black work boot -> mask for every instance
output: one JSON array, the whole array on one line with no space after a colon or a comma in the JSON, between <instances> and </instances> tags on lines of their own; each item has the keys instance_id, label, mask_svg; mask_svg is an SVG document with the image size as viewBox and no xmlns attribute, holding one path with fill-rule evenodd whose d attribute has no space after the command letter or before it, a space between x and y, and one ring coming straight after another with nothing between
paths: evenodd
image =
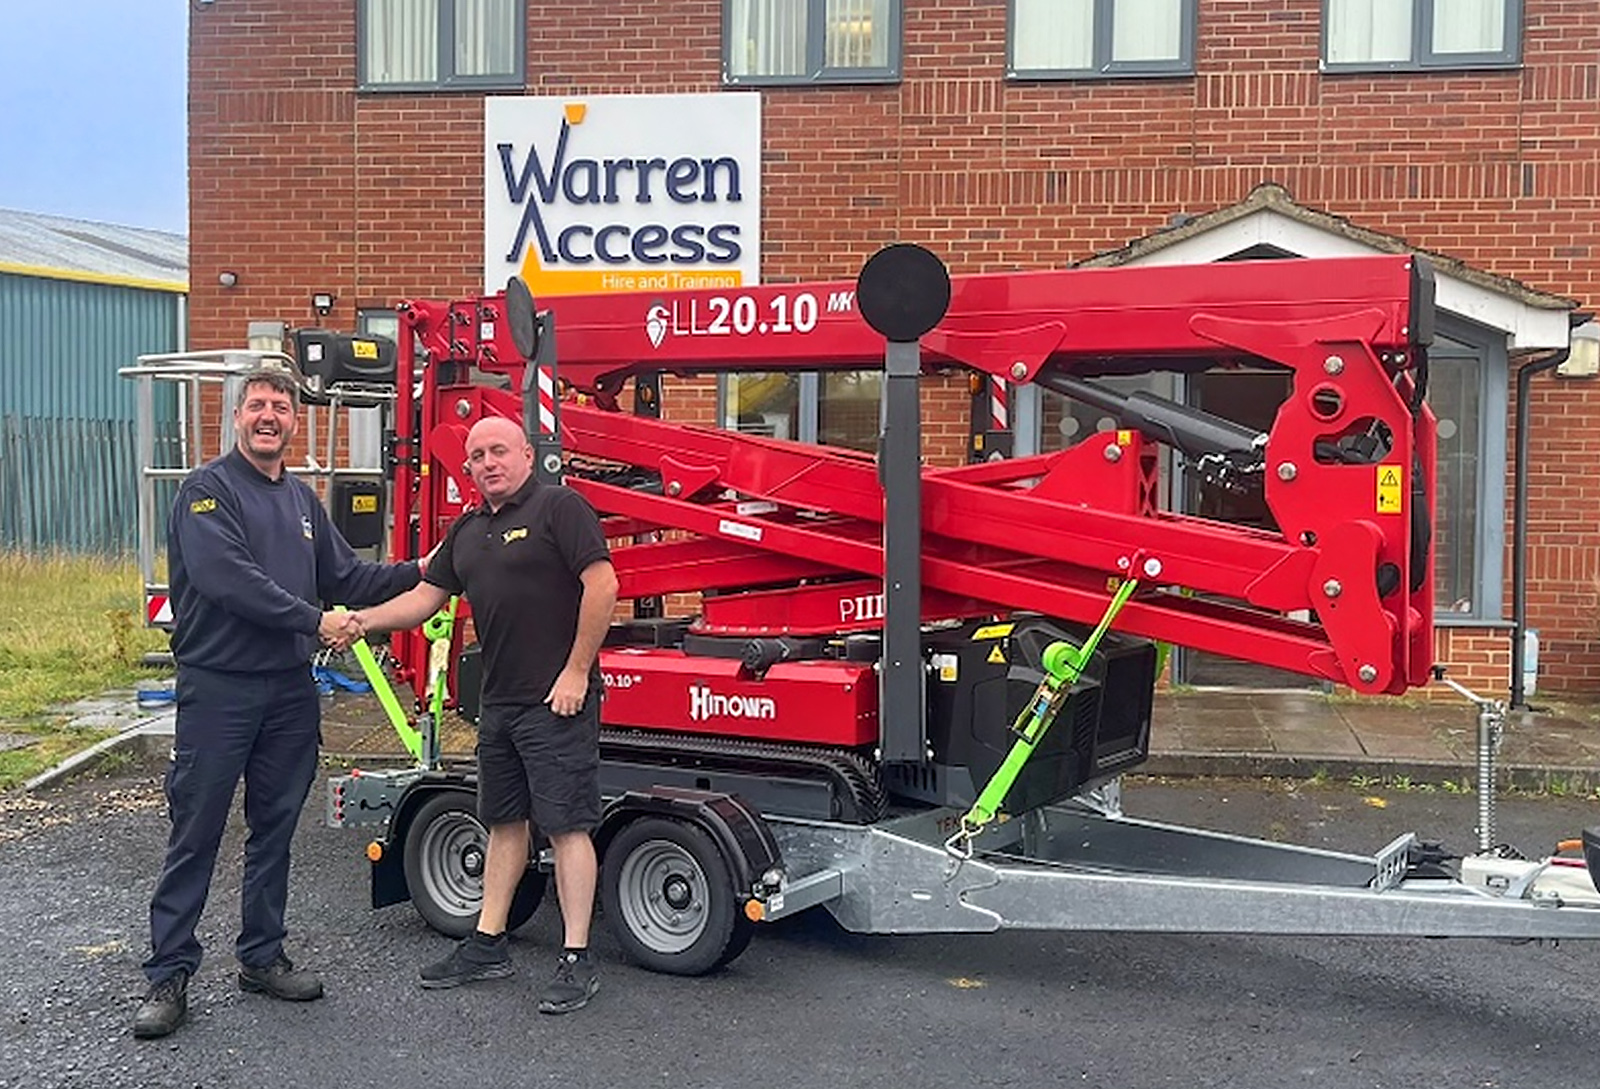
<instances>
[{"instance_id":1,"label":"black work boot","mask_svg":"<svg viewBox=\"0 0 1600 1089\"><path fill-rule=\"evenodd\" d=\"M421 986L428 989L449 988L476 981L502 978L512 975L515 969L509 955L508 942L505 933L491 936L475 932L457 944L447 956L420 969Z\"/></svg>"},{"instance_id":2,"label":"black work boot","mask_svg":"<svg viewBox=\"0 0 1600 1089\"><path fill-rule=\"evenodd\" d=\"M567 950L559 957L554 975L541 994L538 1004L539 1012L550 1014L562 1014L575 1011L586 1005L599 988L599 980L595 966L586 953Z\"/></svg>"},{"instance_id":3,"label":"black work boot","mask_svg":"<svg viewBox=\"0 0 1600 1089\"><path fill-rule=\"evenodd\" d=\"M164 1037L172 1033L186 1019L187 1005L186 993L188 972L180 970L173 975L150 986L136 1013L133 1025L133 1034L136 1038L149 1039Z\"/></svg>"},{"instance_id":4,"label":"black work boot","mask_svg":"<svg viewBox=\"0 0 1600 1089\"><path fill-rule=\"evenodd\" d=\"M238 976L239 985L242 991L267 994L273 997L289 1001L311 1001L323 996L323 985L315 974L307 970L296 969L288 957L281 953L271 964L261 967L241 965Z\"/></svg>"}]
</instances>

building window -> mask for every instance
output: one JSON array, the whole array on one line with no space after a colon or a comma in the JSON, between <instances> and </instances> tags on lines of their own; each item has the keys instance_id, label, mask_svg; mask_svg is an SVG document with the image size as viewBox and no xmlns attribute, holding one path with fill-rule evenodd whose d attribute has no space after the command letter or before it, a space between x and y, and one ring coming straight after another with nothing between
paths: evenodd
<instances>
[{"instance_id":1,"label":"building window","mask_svg":"<svg viewBox=\"0 0 1600 1089\"><path fill-rule=\"evenodd\" d=\"M360 0L358 26L360 84L362 89L407 91L467 88L522 88L524 84L525 0Z\"/></svg>"},{"instance_id":2,"label":"building window","mask_svg":"<svg viewBox=\"0 0 1600 1089\"><path fill-rule=\"evenodd\" d=\"M724 81L729 84L842 83L887 82L899 79L902 0L724 0Z\"/></svg>"},{"instance_id":3,"label":"building window","mask_svg":"<svg viewBox=\"0 0 1600 1089\"><path fill-rule=\"evenodd\" d=\"M882 370L869 371L737 374L724 376L719 383L719 421L724 428L776 438L871 452L876 450L881 426Z\"/></svg>"},{"instance_id":4,"label":"building window","mask_svg":"<svg viewBox=\"0 0 1600 1089\"><path fill-rule=\"evenodd\" d=\"M1186 75L1194 73L1196 0L1010 0L1008 11L1008 76L1022 79L1093 78L1121 76Z\"/></svg>"},{"instance_id":5,"label":"building window","mask_svg":"<svg viewBox=\"0 0 1600 1089\"><path fill-rule=\"evenodd\" d=\"M1521 59L1522 0L1324 0L1323 43L1323 68L1328 71L1349 70L1360 71L1517 66Z\"/></svg>"}]
</instances>

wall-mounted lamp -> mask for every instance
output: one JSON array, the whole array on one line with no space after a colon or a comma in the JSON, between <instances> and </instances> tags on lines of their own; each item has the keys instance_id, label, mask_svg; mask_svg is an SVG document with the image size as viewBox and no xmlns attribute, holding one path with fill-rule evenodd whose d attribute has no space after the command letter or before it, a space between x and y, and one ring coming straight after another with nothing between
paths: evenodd
<instances>
[{"instance_id":1,"label":"wall-mounted lamp","mask_svg":"<svg viewBox=\"0 0 1600 1089\"><path fill-rule=\"evenodd\" d=\"M238 282L238 276L236 272L229 270L225 270L220 273L218 277L218 282L224 289L232 289Z\"/></svg>"},{"instance_id":2,"label":"wall-mounted lamp","mask_svg":"<svg viewBox=\"0 0 1600 1089\"><path fill-rule=\"evenodd\" d=\"M313 294L311 298L311 305L314 312L321 318L327 317L333 308L335 297L332 293L319 292Z\"/></svg>"},{"instance_id":3,"label":"wall-mounted lamp","mask_svg":"<svg viewBox=\"0 0 1600 1089\"><path fill-rule=\"evenodd\" d=\"M1557 369L1557 374L1564 377L1593 377L1600 373L1600 322L1591 320L1572 329L1570 333L1570 355Z\"/></svg>"}]
</instances>

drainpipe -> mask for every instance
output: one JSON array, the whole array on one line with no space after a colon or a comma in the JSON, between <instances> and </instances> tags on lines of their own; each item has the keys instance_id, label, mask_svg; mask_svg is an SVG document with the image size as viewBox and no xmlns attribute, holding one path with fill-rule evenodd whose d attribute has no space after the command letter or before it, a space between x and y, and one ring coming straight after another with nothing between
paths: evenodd
<instances>
[{"instance_id":1,"label":"drainpipe","mask_svg":"<svg viewBox=\"0 0 1600 1089\"><path fill-rule=\"evenodd\" d=\"M1513 634L1511 692L1510 707L1519 710L1526 709L1524 670L1526 650L1526 575L1529 437L1529 396L1532 379L1537 375L1553 370L1567 360L1571 352L1570 344L1548 357L1523 366L1517 376L1516 439L1514 458L1515 487L1514 498L1514 535L1512 565L1513 597ZM1589 320L1591 315L1573 314L1569 320L1574 327Z\"/></svg>"}]
</instances>

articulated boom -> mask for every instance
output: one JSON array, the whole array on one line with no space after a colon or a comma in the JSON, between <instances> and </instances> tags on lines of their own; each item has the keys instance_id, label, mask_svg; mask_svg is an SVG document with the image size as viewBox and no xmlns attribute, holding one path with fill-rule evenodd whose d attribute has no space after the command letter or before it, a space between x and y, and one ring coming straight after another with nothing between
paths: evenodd
<instances>
[{"instance_id":1,"label":"articulated boom","mask_svg":"<svg viewBox=\"0 0 1600 1089\"><path fill-rule=\"evenodd\" d=\"M1142 586L1118 617L1117 629L1332 680L1364 693L1399 692L1427 681L1432 660L1431 498L1434 492L1435 422L1423 401L1433 304L1429 269L1414 257L1381 257L955 276L945 318L920 341L924 371L964 367L1018 383L1032 382L1103 407L1122 423L1057 453L951 468L922 472L922 616L928 621L1034 612L1089 624L1098 620L1118 580L1135 576ZM861 318L852 281L743 288L560 298L545 302L543 362L553 355L562 386L588 396L556 405L567 479L607 520L624 595L636 599L704 590L704 611L692 630L710 636L833 637L882 627L886 505L875 460L866 455L654 420L660 404L635 397L643 415L618 412L618 395L628 377L741 371L881 368L886 344ZM505 295L455 302L412 302L402 309L421 353L401 338L396 531L426 550L475 494L462 471L466 430L487 414L521 419L539 387L513 340ZM1094 383L1094 376L1234 365L1277 366L1293 372L1293 389L1266 435L1155 397L1120 398ZM1279 532L1248 529L1162 511L1158 506L1156 443L1172 444L1193 471L1238 488L1261 488ZM768 706L752 695L735 706L755 726ZM419 364L421 400L411 402Z\"/></svg>"}]
</instances>

